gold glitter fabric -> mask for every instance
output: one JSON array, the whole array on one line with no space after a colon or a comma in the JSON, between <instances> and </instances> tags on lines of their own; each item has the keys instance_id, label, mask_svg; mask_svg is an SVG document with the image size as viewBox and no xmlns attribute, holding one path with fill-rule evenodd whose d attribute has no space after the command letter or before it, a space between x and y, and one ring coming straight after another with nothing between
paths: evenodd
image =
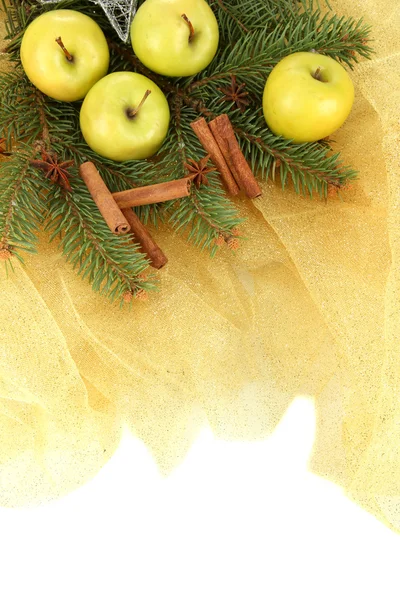
<instances>
[{"instance_id":1,"label":"gold glitter fabric","mask_svg":"<svg viewBox=\"0 0 400 600\"><path fill-rule=\"evenodd\" d=\"M352 75L357 96L351 116L334 138L345 162L353 165L361 172L358 182L340 198L329 198L327 202L296 196L290 189L284 192L271 182L264 184L262 197L253 202L241 201L243 215L249 218L243 229L245 240L236 254L224 250L213 260L165 227L155 234L170 263L161 273L160 293L123 311L97 295L66 264L56 246L42 237L38 255L27 258L25 269L15 264L15 272L7 277L1 269L0 370L0 503L11 506L30 504L63 495L94 475L115 449L124 421L147 446L164 474L181 462L201 426L209 425L216 435L227 439L260 440L272 431L297 393L315 397L318 428L310 469L343 486L351 497L394 529L400 529L400 177L399 165L400 45L400 5L392 0L334 0L331 7L338 13L362 16L373 25L375 59L362 62Z\"/></svg>"}]
</instances>

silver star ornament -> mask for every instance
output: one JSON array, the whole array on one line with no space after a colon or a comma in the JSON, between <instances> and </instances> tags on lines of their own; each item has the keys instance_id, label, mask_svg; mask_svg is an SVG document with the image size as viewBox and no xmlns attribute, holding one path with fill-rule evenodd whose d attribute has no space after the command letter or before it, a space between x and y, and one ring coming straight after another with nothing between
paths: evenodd
<instances>
[{"instance_id":1,"label":"silver star ornament","mask_svg":"<svg viewBox=\"0 0 400 600\"><path fill-rule=\"evenodd\" d=\"M111 24L121 40L126 43L129 37L130 27L132 19L136 11L138 0L90 0L94 3L102 7ZM56 3L60 0L40 0L44 4Z\"/></svg>"}]
</instances>

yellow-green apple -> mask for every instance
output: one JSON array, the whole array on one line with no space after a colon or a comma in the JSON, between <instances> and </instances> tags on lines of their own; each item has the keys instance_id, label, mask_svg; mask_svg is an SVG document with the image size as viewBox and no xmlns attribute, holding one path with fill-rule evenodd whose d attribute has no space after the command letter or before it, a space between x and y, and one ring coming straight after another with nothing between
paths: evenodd
<instances>
[{"instance_id":1,"label":"yellow-green apple","mask_svg":"<svg viewBox=\"0 0 400 600\"><path fill-rule=\"evenodd\" d=\"M131 72L116 72L108 75L95 84L88 93L83 102L80 113L80 127L86 142L95 152L104 157L117 161L122 161L147 158L153 155L161 146L167 134L170 116L169 106L166 97L158 86L148 78L140 74Z\"/></svg>"},{"instance_id":2,"label":"yellow-green apple","mask_svg":"<svg viewBox=\"0 0 400 600\"><path fill-rule=\"evenodd\" d=\"M31 82L40 90L47 95L58 100L71 101L82 99L93 85L107 73L109 62L109 52L107 43L103 32L94 20L84 14L71 10L55 10L44 13L38 17L29 25L24 34L21 45L21 62L26 73Z\"/></svg>"},{"instance_id":3,"label":"yellow-green apple","mask_svg":"<svg viewBox=\"0 0 400 600\"><path fill-rule=\"evenodd\" d=\"M219 36L218 24L213 12L205 0L146 0L139 8L132 22L131 29L131 39L133 50L142 63L154 72L171 77L191 76L202 70L212 61L218 48Z\"/></svg>"},{"instance_id":4,"label":"yellow-green apple","mask_svg":"<svg viewBox=\"0 0 400 600\"><path fill-rule=\"evenodd\" d=\"M285 57L274 67L269 76L266 83L263 96L263 108L265 119L270 129L276 134L292 140L297 143L317 141L335 132L346 120L351 110L354 99L354 89L352 81L344 68L332 58L314 52L298 52Z\"/></svg>"}]
</instances>

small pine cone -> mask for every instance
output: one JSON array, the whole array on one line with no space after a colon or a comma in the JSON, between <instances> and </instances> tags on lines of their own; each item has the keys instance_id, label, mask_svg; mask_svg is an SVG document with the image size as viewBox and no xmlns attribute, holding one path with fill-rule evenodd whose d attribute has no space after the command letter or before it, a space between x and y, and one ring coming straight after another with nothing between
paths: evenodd
<instances>
[{"instance_id":1,"label":"small pine cone","mask_svg":"<svg viewBox=\"0 0 400 600\"><path fill-rule=\"evenodd\" d=\"M327 197L330 198L336 197L338 193L339 188L335 186L330 184L331 185L328 185Z\"/></svg>"},{"instance_id":2,"label":"small pine cone","mask_svg":"<svg viewBox=\"0 0 400 600\"><path fill-rule=\"evenodd\" d=\"M239 240L233 237L230 237L226 239L226 242L230 250L236 250L238 249L240 245Z\"/></svg>"},{"instance_id":3,"label":"small pine cone","mask_svg":"<svg viewBox=\"0 0 400 600\"><path fill-rule=\"evenodd\" d=\"M215 245L219 246L220 247L224 245L225 241L224 237L221 234L217 237L216 237L214 241Z\"/></svg>"},{"instance_id":4,"label":"small pine cone","mask_svg":"<svg viewBox=\"0 0 400 600\"><path fill-rule=\"evenodd\" d=\"M125 291L123 295L123 301L126 303L130 303L133 297L133 295L131 291Z\"/></svg>"},{"instance_id":5,"label":"small pine cone","mask_svg":"<svg viewBox=\"0 0 400 600\"><path fill-rule=\"evenodd\" d=\"M353 184L348 182L349 183L347 183L343 185L339 185L329 184L328 187L327 197L336 197L341 191L343 192L347 192L354 188Z\"/></svg>"},{"instance_id":6,"label":"small pine cone","mask_svg":"<svg viewBox=\"0 0 400 600\"><path fill-rule=\"evenodd\" d=\"M143 289L139 289L135 294L135 298L138 300L142 301L146 301L148 300L148 296L147 291Z\"/></svg>"},{"instance_id":7,"label":"small pine cone","mask_svg":"<svg viewBox=\"0 0 400 600\"><path fill-rule=\"evenodd\" d=\"M0 260L9 260L12 256L12 254L8 248L5 247L0 249Z\"/></svg>"},{"instance_id":8,"label":"small pine cone","mask_svg":"<svg viewBox=\"0 0 400 600\"><path fill-rule=\"evenodd\" d=\"M242 234L241 233L239 229L235 227L235 228L232 229L231 232L233 236L238 237Z\"/></svg>"},{"instance_id":9,"label":"small pine cone","mask_svg":"<svg viewBox=\"0 0 400 600\"><path fill-rule=\"evenodd\" d=\"M329 184L328 187L327 197L329 198L333 198L337 196L338 195L340 191L345 189L345 186L336 185L332 184Z\"/></svg>"}]
</instances>

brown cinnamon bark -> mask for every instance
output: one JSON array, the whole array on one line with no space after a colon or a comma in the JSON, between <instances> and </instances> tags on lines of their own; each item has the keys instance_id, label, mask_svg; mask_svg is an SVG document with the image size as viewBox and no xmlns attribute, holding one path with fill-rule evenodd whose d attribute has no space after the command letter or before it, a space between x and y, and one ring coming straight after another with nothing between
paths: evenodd
<instances>
[{"instance_id":1,"label":"brown cinnamon bark","mask_svg":"<svg viewBox=\"0 0 400 600\"><path fill-rule=\"evenodd\" d=\"M178 180L170 181L148 186L136 188L120 192L114 193L113 197L120 209L131 207L145 205L182 198L190 195L191 179L186 177Z\"/></svg>"},{"instance_id":2,"label":"brown cinnamon bark","mask_svg":"<svg viewBox=\"0 0 400 600\"><path fill-rule=\"evenodd\" d=\"M85 162L79 167L79 172L104 219L112 232L119 235L129 232L131 228L129 223L122 213L109 190L104 182L95 166L92 162Z\"/></svg>"},{"instance_id":3,"label":"brown cinnamon bark","mask_svg":"<svg viewBox=\"0 0 400 600\"><path fill-rule=\"evenodd\" d=\"M260 196L262 193L261 189L255 177L242 152L236 138L234 130L230 121L228 115L224 114L217 117L209 123L210 129L235 179L248 197L253 198Z\"/></svg>"},{"instance_id":4,"label":"brown cinnamon bark","mask_svg":"<svg viewBox=\"0 0 400 600\"><path fill-rule=\"evenodd\" d=\"M238 195L240 190L238 185L215 138L204 118L202 117L191 123L191 126L204 148L217 168L229 194L232 196Z\"/></svg>"},{"instance_id":5,"label":"brown cinnamon bark","mask_svg":"<svg viewBox=\"0 0 400 600\"><path fill-rule=\"evenodd\" d=\"M130 226L134 239L139 243L142 250L149 258L152 266L157 269L162 268L169 261L160 248L153 239L149 232L131 208L126 208L122 210L123 214Z\"/></svg>"}]
</instances>

